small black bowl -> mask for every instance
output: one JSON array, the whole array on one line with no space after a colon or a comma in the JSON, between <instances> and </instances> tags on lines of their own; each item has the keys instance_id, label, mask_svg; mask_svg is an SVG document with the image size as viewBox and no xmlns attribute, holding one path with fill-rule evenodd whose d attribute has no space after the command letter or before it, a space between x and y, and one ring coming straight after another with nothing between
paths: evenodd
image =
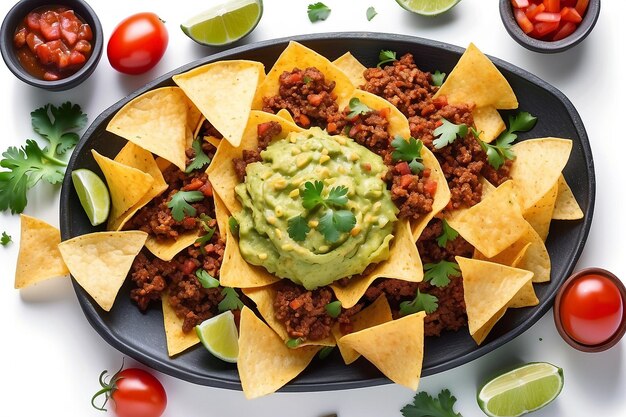
<instances>
[{"instance_id":1,"label":"small black bowl","mask_svg":"<svg viewBox=\"0 0 626 417\"><path fill-rule=\"evenodd\" d=\"M574 32L564 39L556 41L545 41L533 38L524 33L519 26L514 16L511 0L500 0L499 8L502 21L507 31L512 38L521 45L530 50L542 53L555 53L564 51L578 44L589 35L596 23L600 12L600 0L590 0L588 7L583 19Z\"/></svg>"},{"instance_id":2,"label":"small black bowl","mask_svg":"<svg viewBox=\"0 0 626 417\"><path fill-rule=\"evenodd\" d=\"M70 89L78 85L84 81L93 73L99 62L103 51L104 37L102 26L96 14L86 1L82 0L21 0L12 7L4 18L0 31L0 48L2 56L7 66L15 76L27 84L51 91L58 91ZM65 6L73 10L91 27L93 35L91 55L85 64L75 73L68 77L59 80L49 81L39 79L29 74L18 61L13 44L13 38L17 27L27 14L40 6L52 5Z\"/></svg>"}]
</instances>

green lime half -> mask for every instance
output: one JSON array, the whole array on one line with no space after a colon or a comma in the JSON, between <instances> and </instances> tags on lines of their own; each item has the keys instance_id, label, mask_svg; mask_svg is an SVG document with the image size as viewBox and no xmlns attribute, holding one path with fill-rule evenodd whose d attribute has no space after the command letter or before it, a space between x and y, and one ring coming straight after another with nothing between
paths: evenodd
<instances>
[{"instance_id":1,"label":"green lime half","mask_svg":"<svg viewBox=\"0 0 626 417\"><path fill-rule=\"evenodd\" d=\"M487 382L479 391L477 397L478 405L489 417L512 417L519 416L546 406L558 396L562 389L564 380L562 369L545 362L538 362L524 365L496 377Z\"/></svg>"},{"instance_id":2,"label":"green lime half","mask_svg":"<svg viewBox=\"0 0 626 417\"><path fill-rule=\"evenodd\" d=\"M395 0L399 5L405 9L414 13L426 16L436 16L449 10L462 0Z\"/></svg>"},{"instance_id":3,"label":"green lime half","mask_svg":"<svg viewBox=\"0 0 626 417\"><path fill-rule=\"evenodd\" d=\"M236 41L242 38L248 34L256 27L262 16L263 10L263 5L262 0L223 0L221 3L214 6L210 9L198 14L181 25L182 31L192 39L200 44L214 46L226 45Z\"/></svg>"},{"instance_id":4,"label":"green lime half","mask_svg":"<svg viewBox=\"0 0 626 417\"><path fill-rule=\"evenodd\" d=\"M218 358L227 362L236 363L239 351L238 342L238 333L232 311L228 310L220 314L204 321L195 327L199 339L209 352Z\"/></svg>"},{"instance_id":5,"label":"green lime half","mask_svg":"<svg viewBox=\"0 0 626 417\"><path fill-rule=\"evenodd\" d=\"M71 172L72 181L82 206L92 225L95 226L102 224L107 220L110 210L110 197L108 188L102 179L92 171L88 169L78 169Z\"/></svg>"}]
</instances>

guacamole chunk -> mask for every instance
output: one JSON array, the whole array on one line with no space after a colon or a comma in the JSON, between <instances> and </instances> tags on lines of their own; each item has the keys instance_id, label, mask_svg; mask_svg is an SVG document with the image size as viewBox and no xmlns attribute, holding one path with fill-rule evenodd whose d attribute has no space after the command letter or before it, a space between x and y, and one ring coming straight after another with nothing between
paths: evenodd
<instances>
[{"instance_id":1,"label":"guacamole chunk","mask_svg":"<svg viewBox=\"0 0 626 417\"><path fill-rule=\"evenodd\" d=\"M327 285L340 278L362 273L368 265L386 260L389 255L389 248L393 233L397 210L382 178L387 169L380 157L352 140L342 136L330 136L318 127L307 131L290 134L286 139L275 142L261 153L262 161L247 165L245 182L236 186L235 191L244 209L235 216L239 223L240 251L246 262L264 267L271 273L311 289ZM320 231L319 220L329 209L321 205L309 210L303 207L302 195L306 182L323 181L322 198L327 198L330 190L336 187L346 186L348 200L343 209L352 212L357 224L348 232L341 233L337 241L330 243ZM310 229L303 240L295 241L288 232L289 219L302 216Z\"/></svg>"}]
</instances>

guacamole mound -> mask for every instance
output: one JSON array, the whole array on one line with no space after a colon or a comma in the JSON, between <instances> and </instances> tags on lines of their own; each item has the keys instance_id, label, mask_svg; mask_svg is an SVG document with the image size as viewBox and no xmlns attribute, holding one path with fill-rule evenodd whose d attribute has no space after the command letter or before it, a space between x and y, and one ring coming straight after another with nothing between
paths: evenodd
<instances>
[{"instance_id":1,"label":"guacamole mound","mask_svg":"<svg viewBox=\"0 0 626 417\"><path fill-rule=\"evenodd\" d=\"M261 266L281 278L287 278L309 289L327 285L341 278L362 273L368 265L386 260L389 256L389 248L393 233L397 210L382 178L388 170L380 157L345 136L331 136L319 128L313 128L307 131L291 134L285 139L273 143L261 153L262 161L247 165L245 182L236 186L235 192L244 209L234 216L239 223L239 245L242 256L249 263ZM352 211L357 223L350 232L341 233L337 242L330 243L319 230L319 220L326 210L322 205L307 211L303 206L302 195L306 182L323 181L322 197L326 198L331 188L344 186L348 189L348 202L343 209ZM288 220L301 215L311 229L303 241L292 240L288 231Z\"/></svg>"}]
</instances>

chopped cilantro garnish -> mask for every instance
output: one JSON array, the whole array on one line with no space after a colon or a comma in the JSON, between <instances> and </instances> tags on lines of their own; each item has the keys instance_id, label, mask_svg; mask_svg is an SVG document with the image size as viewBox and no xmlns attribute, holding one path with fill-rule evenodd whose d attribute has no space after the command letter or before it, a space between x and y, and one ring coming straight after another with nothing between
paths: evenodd
<instances>
[{"instance_id":1,"label":"chopped cilantro garnish","mask_svg":"<svg viewBox=\"0 0 626 417\"><path fill-rule=\"evenodd\" d=\"M431 285L438 287L446 287L450 282L450 277L457 277L461 275L459 267L457 263L442 260L437 263L428 263L424 265L424 281L429 281Z\"/></svg>"},{"instance_id":2,"label":"chopped cilantro garnish","mask_svg":"<svg viewBox=\"0 0 626 417\"><path fill-rule=\"evenodd\" d=\"M293 349L298 347L303 341L303 339L301 338L289 338L285 343L288 348Z\"/></svg>"},{"instance_id":3,"label":"chopped cilantro garnish","mask_svg":"<svg viewBox=\"0 0 626 417\"><path fill-rule=\"evenodd\" d=\"M12 237L5 232L2 232L2 234L0 238L0 243L2 246L6 246L10 243L12 242Z\"/></svg>"},{"instance_id":4,"label":"chopped cilantro garnish","mask_svg":"<svg viewBox=\"0 0 626 417\"><path fill-rule=\"evenodd\" d=\"M377 65L378 68L381 68L382 65L392 62L396 61L396 53L395 51L387 50L381 50L379 54L379 61Z\"/></svg>"},{"instance_id":5,"label":"chopped cilantro garnish","mask_svg":"<svg viewBox=\"0 0 626 417\"><path fill-rule=\"evenodd\" d=\"M368 113L373 110L363 103L358 99L358 98L354 97L349 100L349 109L352 111L346 116L350 121L359 115L363 115Z\"/></svg>"},{"instance_id":6,"label":"chopped cilantro garnish","mask_svg":"<svg viewBox=\"0 0 626 417\"><path fill-rule=\"evenodd\" d=\"M325 346L319 351L318 356L319 360L323 360L327 358L332 352L334 350L334 346Z\"/></svg>"},{"instance_id":7,"label":"chopped cilantro garnish","mask_svg":"<svg viewBox=\"0 0 626 417\"><path fill-rule=\"evenodd\" d=\"M319 225L318 227L320 231L324 236L325 240L331 243L336 243L339 239L342 233L350 232L356 226L356 218L352 212L348 210L340 210L336 211L329 208L324 215L319 220Z\"/></svg>"},{"instance_id":8,"label":"chopped cilantro garnish","mask_svg":"<svg viewBox=\"0 0 626 417\"><path fill-rule=\"evenodd\" d=\"M224 287L221 292L221 294L224 298L220 302L218 305L219 312L223 312L229 310L238 310L243 309L244 305L235 289L228 287Z\"/></svg>"},{"instance_id":9,"label":"chopped cilantro garnish","mask_svg":"<svg viewBox=\"0 0 626 417\"><path fill-rule=\"evenodd\" d=\"M446 248L447 242L455 240L458 236L458 232L451 227L445 219L442 219L442 228L443 226L442 234L436 239L439 247Z\"/></svg>"},{"instance_id":10,"label":"chopped cilantro garnish","mask_svg":"<svg viewBox=\"0 0 626 417\"><path fill-rule=\"evenodd\" d=\"M444 118L441 118L442 125L438 127L434 130L434 135L438 138L433 141L433 144L436 149L440 149L452 143L456 140L457 136L462 137L466 136L468 132L468 127L464 124L460 124L458 125L451 122Z\"/></svg>"},{"instance_id":11,"label":"chopped cilantro garnish","mask_svg":"<svg viewBox=\"0 0 626 417\"><path fill-rule=\"evenodd\" d=\"M232 216L230 216L228 220L228 224L231 232L233 235L234 236L238 237L239 233L239 224L237 220L237 219Z\"/></svg>"},{"instance_id":12,"label":"chopped cilantro garnish","mask_svg":"<svg viewBox=\"0 0 626 417\"><path fill-rule=\"evenodd\" d=\"M193 141L192 145L195 155L194 159L187 167L185 171L187 173L191 173L192 171L200 169L207 165L211 162L211 159L203 152L202 147L202 139L197 139Z\"/></svg>"},{"instance_id":13,"label":"chopped cilantro garnish","mask_svg":"<svg viewBox=\"0 0 626 417\"><path fill-rule=\"evenodd\" d=\"M195 273L196 276L203 288L216 288L220 285L219 280L218 280L210 275L208 272L203 269L198 269Z\"/></svg>"},{"instance_id":14,"label":"chopped cilantro garnish","mask_svg":"<svg viewBox=\"0 0 626 417\"><path fill-rule=\"evenodd\" d=\"M422 311L424 311L429 314L435 311L438 307L438 298L429 294L421 293L418 288L415 298L411 301L404 301L400 303L400 315L404 316Z\"/></svg>"},{"instance_id":15,"label":"chopped cilantro garnish","mask_svg":"<svg viewBox=\"0 0 626 417\"><path fill-rule=\"evenodd\" d=\"M328 315L334 318L336 318L340 315L342 307L341 303L342 302L337 300L326 304L325 309Z\"/></svg>"},{"instance_id":16,"label":"chopped cilantro garnish","mask_svg":"<svg viewBox=\"0 0 626 417\"><path fill-rule=\"evenodd\" d=\"M301 216L297 216L288 220L288 233L291 238L296 241L304 241L306 237L310 230L307 220Z\"/></svg>"},{"instance_id":17,"label":"chopped cilantro garnish","mask_svg":"<svg viewBox=\"0 0 626 417\"><path fill-rule=\"evenodd\" d=\"M447 73L443 73L438 70L436 70L431 76L432 81L433 85L437 86L441 86Z\"/></svg>"},{"instance_id":18,"label":"chopped cilantro garnish","mask_svg":"<svg viewBox=\"0 0 626 417\"><path fill-rule=\"evenodd\" d=\"M320 2L308 5L307 12L309 20L313 23L314 22L326 20L331 13L331 9L327 7L324 3Z\"/></svg>"},{"instance_id":19,"label":"chopped cilantro garnish","mask_svg":"<svg viewBox=\"0 0 626 417\"><path fill-rule=\"evenodd\" d=\"M412 137L407 141L398 135L394 139L391 144L394 149L392 156L394 162L400 161L404 161L408 162L412 173L417 174L423 170L424 168L422 161L421 153L423 144L421 140L417 140Z\"/></svg>"},{"instance_id":20,"label":"chopped cilantro garnish","mask_svg":"<svg viewBox=\"0 0 626 417\"><path fill-rule=\"evenodd\" d=\"M208 226L213 219L212 219L204 213L200 215L198 222L200 226L206 233L195 241L196 244L200 245L200 249L204 254L204 245L209 242L212 238L215 232L215 228Z\"/></svg>"},{"instance_id":21,"label":"chopped cilantro garnish","mask_svg":"<svg viewBox=\"0 0 626 417\"><path fill-rule=\"evenodd\" d=\"M440 392L437 398L433 398L427 393L423 391L415 394L414 398L412 403L407 405L401 409L402 417L464 417L459 413L455 413L454 408L456 398L451 394L449 390L445 389Z\"/></svg>"},{"instance_id":22,"label":"chopped cilantro garnish","mask_svg":"<svg viewBox=\"0 0 626 417\"><path fill-rule=\"evenodd\" d=\"M174 194L169 202L168 201L167 207L171 209L172 217L177 221L182 221L185 216L196 216L196 209L188 203L198 202L204 199L204 194L199 191L183 191L181 190Z\"/></svg>"},{"instance_id":23,"label":"chopped cilantro garnish","mask_svg":"<svg viewBox=\"0 0 626 417\"><path fill-rule=\"evenodd\" d=\"M302 194L302 204L305 209L309 210L315 208L317 205L324 204L324 200L322 196L324 185L322 181L317 181L313 182L307 181L305 184L305 188Z\"/></svg>"},{"instance_id":24,"label":"chopped cilantro garnish","mask_svg":"<svg viewBox=\"0 0 626 417\"><path fill-rule=\"evenodd\" d=\"M376 9L372 6L371 6L367 8L366 14L367 20L370 21L377 15L377 13Z\"/></svg>"},{"instance_id":25,"label":"chopped cilantro garnish","mask_svg":"<svg viewBox=\"0 0 626 417\"><path fill-rule=\"evenodd\" d=\"M303 78L303 82L306 84L309 84L312 80L312 78L307 75L306 74Z\"/></svg>"}]
</instances>

